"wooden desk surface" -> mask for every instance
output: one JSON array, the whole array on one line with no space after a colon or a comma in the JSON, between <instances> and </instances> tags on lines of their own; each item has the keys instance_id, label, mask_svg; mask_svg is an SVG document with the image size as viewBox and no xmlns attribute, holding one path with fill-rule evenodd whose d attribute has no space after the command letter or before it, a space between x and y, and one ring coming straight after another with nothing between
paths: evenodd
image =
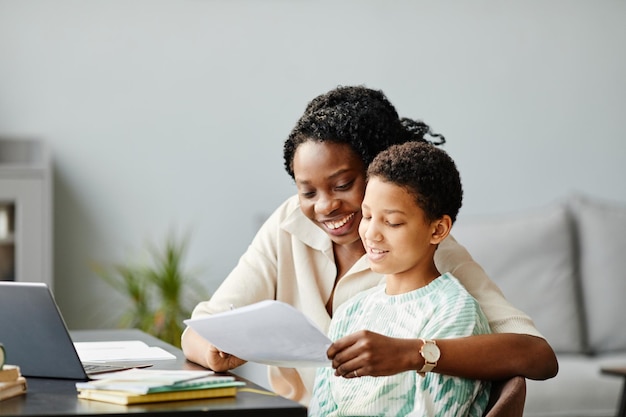
<instances>
[{"instance_id":1,"label":"wooden desk surface","mask_svg":"<svg viewBox=\"0 0 626 417\"><path fill-rule=\"evenodd\" d=\"M626 377L626 366L607 366L601 368L601 372L604 374Z\"/></svg>"},{"instance_id":2,"label":"wooden desk surface","mask_svg":"<svg viewBox=\"0 0 626 417\"><path fill-rule=\"evenodd\" d=\"M626 377L626 366L605 366L601 368L601 373L616 376ZM621 397L619 401L618 411L616 415L618 417L626 417L626 378L622 385L622 393Z\"/></svg>"},{"instance_id":3,"label":"wooden desk surface","mask_svg":"<svg viewBox=\"0 0 626 417\"><path fill-rule=\"evenodd\" d=\"M121 416L127 414L141 413L147 416L165 416L168 412L179 414L183 417L200 415L223 416L307 416L306 408L297 403L271 393L259 386L234 374L239 379L247 383L247 387L264 393L240 391L236 397L200 400L180 401L126 406L81 399L78 399L74 380L67 380L27 377L28 392L24 395L0 402L0 416L89 416L100 415ZM75 331L71 332L74 341L141 340L152 346L158 346L174 354L178 359L165 361L154 361L154 369L204 369L186 360L180 350L154 337L134 329L127 330L109 330Z\"/></svg>"}]
</instances>

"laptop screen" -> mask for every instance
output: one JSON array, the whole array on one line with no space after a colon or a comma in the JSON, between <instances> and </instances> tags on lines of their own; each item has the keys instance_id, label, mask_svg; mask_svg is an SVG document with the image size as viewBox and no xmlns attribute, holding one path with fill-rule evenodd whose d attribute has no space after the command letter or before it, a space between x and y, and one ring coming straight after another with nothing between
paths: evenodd
<instances>
[{"instance_id":1,"label":"laptop screen","mask_svg":"<svg viewBox=\"0 0 626 417\"><path fill-rule=\"evenodd\" d=\"M87 376L76 351L64 321L52 294L46 284L25 282L0 281L0 341L4 346L6 354L6 364L19 365L22 375L29 377L42 377L86 380Z\"/></svg>"}]
</instances>

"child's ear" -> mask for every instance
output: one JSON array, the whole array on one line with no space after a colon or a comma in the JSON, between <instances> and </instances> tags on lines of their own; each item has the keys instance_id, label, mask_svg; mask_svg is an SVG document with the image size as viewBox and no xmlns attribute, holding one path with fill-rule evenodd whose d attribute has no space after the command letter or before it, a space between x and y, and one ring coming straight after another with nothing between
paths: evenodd
<instances>
[{"instance_id":1,"label":"child's ear","mask_svg":"<svg viewBox=\"0 0 626 417\"><path fill-rule=\"evenodd\" d=\"M444 215L442 218L438 219L433 222L433 230L431 238L431 244L438 244L446 238L450 233L452 225L452 221L450 215Z\"/></svg>"}]
</instances>

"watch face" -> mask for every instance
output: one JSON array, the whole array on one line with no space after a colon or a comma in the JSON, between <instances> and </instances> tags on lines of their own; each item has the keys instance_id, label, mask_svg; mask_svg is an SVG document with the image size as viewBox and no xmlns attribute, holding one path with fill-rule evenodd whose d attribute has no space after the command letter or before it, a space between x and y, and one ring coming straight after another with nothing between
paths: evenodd
<instances>
[{"instance_id":1,"label":"watch face","mask_svg":"<svg viewBox=\"0 0 626 417\"><path fill-rule=\"evenodd\" d=\"M432 363L433 363L437 362L440 357L440 351L438 347L434 344L432 343L425 343L422 347L421 351L423 356L427 362Z\"/></svg>"}]
</instances>

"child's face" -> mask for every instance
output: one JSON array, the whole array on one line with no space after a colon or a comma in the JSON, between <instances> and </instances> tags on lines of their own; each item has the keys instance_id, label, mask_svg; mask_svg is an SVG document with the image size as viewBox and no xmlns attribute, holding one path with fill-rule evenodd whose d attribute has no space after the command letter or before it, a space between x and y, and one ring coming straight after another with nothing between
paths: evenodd
<instances>
[{"instance_id":1,"label":"child's face","mask_svg":"<svg viewBox=\"0 0 626 417\"><path fill-rule=\"evenodd\" d=\"M420 274L432 265L432 258L436 247L431 240L435 228L434 223L427 221L423 211L405 189L394 184L382 181L379 177L372 177L368 182L362 206L362 220L359 227L359 233L365 247L372 271L388 275L415 274Z\"/></svg>"}]
</instances>

